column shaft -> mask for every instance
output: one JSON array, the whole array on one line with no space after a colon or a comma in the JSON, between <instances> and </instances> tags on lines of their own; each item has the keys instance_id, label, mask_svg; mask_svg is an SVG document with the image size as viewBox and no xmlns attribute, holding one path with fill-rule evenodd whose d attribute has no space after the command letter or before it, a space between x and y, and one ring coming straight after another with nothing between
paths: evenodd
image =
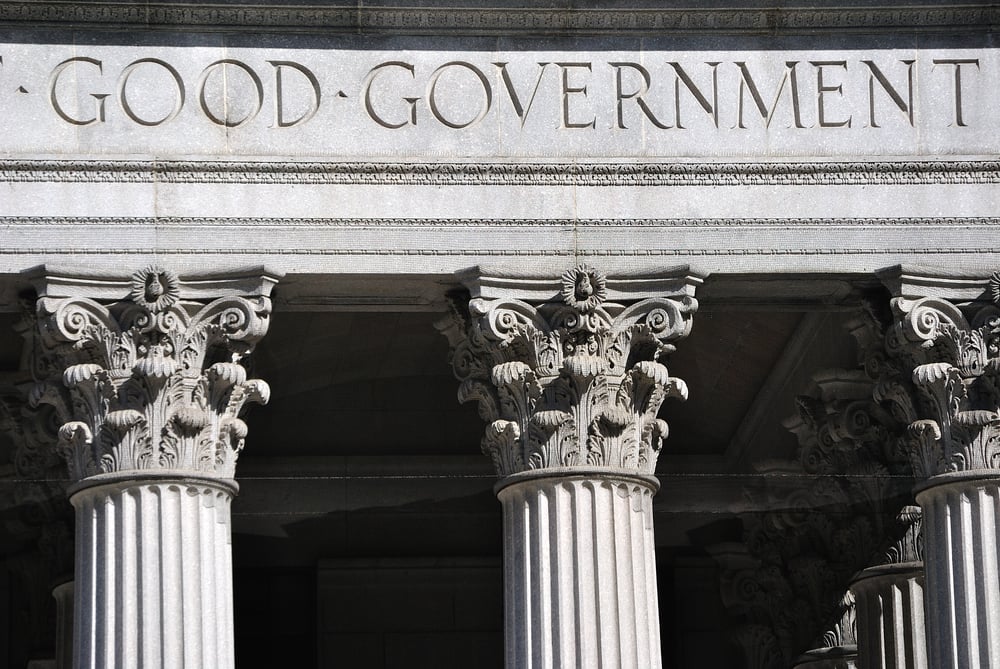
<instances>
[{"instance_id":1,"label":"column shaft","mask_svg":"<svg viewBox=\"0 0 1000 669\"><path fill-rule=\"evenodd\" d=\"M926 599L929 664L936 669L1000 668L1000 544L998 540L1000 521L1000 478L961 478L954 480L945 475L930 478L931 486L918 493L917 499L923 509L925 545Z\"/></svg>"},{"instance_id":2,"label":"column shaft","mask_svg":"<svg viewBox=\"0 0 1000 669\"><path fill-rule=\"evenodd\" d=\"M509 669L658 669L661 665L652 516L653 485L643 480L603 476L584 478L535 478L508 485L499 491L504 519L506 665Z\"/></svg>"},{"instance_id":3,"label":"column shaft","mask_svg":"<svg viewBox=\"0 0 1000 669\"><path fill-rule=\"evenodd\" d=\"M73 624L74 594L75 584L72 580L53 587L52 594L56 603L55 669L72 669L73 645Z\"/></svg>"},{"instance_id":4,"label":"column shaft","mask_svg":"<svg viewBox=\"0 0 1000 669\"><path fill-rule=\"evenodd\" d=\"M112 483L85 488L71 497L77 513L77 546L74 669L230 669L234 668L230 520L232 489L215 483L189 480L164 480L160 481Z\"/></svg>"},{"instance_id":5,"label":"column shaft","mask_svg":"<svg viewBox=\"0 0 1000 669\"><path fill-rule=\"evenodd\" d=\"M924 588L923 565L917 562L874 567L862 571L851 587L856 597L856 611L858 630L858 665L860 669L924 669L928 667L924 626Z\"/></svg>"}]
</instances>

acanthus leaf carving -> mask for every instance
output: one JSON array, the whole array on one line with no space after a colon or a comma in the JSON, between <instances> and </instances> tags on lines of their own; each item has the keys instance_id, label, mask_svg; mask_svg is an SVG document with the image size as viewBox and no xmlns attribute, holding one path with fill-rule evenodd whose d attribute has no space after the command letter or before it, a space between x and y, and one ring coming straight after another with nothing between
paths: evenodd
<instances>
[{"instance_id":1,"label":"acanthus leaf carving","mask_svg":"<svg viewBox=\"0 0 1000 669\"><path fill-rule=\"evenodd\" d=\"M491 456L501 477L529 470L578 466L602 467L652 475L661 443L668 431L666 423L656 415L667 397L687 398L685 382L670 376L661 358L674 350L674 342L688 334L697 303L690 294L635 299L626 304L608 301L611 281L602 273L584 264L562 274L556 299L535 303L514 297L488 298L479 297L458 303L450 321L439 326L451 342L453 370L460 381L459 401L478 400L481 416L489 423L482 449Z\"/></svg>"},{"instance_id":2,"label":"acanthus leaf carving","mask_svg":"<svg viewBox=\"0 0 1000 669\"><path fill-rule=\"evenodd\" d=\"M900 363L912 369L912 383L918 394L910 416L908 445L915 474L921 479L952 472L1000 470L1000 313L998 279L995 273L989 280L986 296L992 303L977 301L955 304L941 297L911 298L897 297L891 302L897 325L887 340L887 345Z\"/></svg>"},{"instance_id":3,"label":"acanthus leaf carving","mask_svg":"<svg viewBox=\"0 0 1000 669\"><path fill-rule=\"evenodd\" d=\"M156 470L179 470L210 477L231 478L248 429L239 416L247 402L266 403L270 392L265 381L249 378L240 362L268 331L271 304L267 296L222 296L205 304L181 300L181 280L173 273L155 265L134 273L128 299L108 304L80 297L43 297L37 301L35 355L47 358L45 364L36 364L36 385L30 396L35 403L52 405L64 423L59 432L59 451L67 458L72 479L79 480L101 474Z\"/></svg>"},{"instance_id":4,"label":"acanthus leaf carving","mask_svg":"<svg viewBox=\"0 0 1000 669\"><path fill-rule=\"evenodd\" d=\"M914 563L923 561L924 547L924 540L922 530L922 513L920 507L915 505L909 505L902 508L896 520L897 528L896 535L900 537L885 551L883 563L888 564Z\"/></svg>"}]
</instances>

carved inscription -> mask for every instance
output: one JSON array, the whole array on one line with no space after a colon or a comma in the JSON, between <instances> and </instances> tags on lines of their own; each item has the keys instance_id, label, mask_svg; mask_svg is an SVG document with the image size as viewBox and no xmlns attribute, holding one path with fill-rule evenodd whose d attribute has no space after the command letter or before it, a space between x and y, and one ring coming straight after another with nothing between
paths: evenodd
<instances>
[{"instance_id":1,"label":"carved inscription","mask_svg":"<svg viewBox=\"0 0 1000 669\"><path fill-rule=\"evenodd\" d=\"M496 152L486 144L498 141L515 153L583 151L593 139L622 152L695 155L708 144L722 155L815 148L817 136L834 154L840 137L846 153L875 136L908 143L918 151L968 153L960 138L989 134L1000 70L1000 56L989 50L758 52L504 52L463 51L441 52L265 49L187 50L176 48L94 46L61 53L51 45L46 51L0 46L0 119L47 124L47 131L86 127L85 142L104 136L111 142L130 127L173 137L212 130L241 131L230 138L253 137L267 150L290 138L322 151L422 149L420 137L478 138L483 151ZM929 136L951 144L924 147ZM900 154L909 152L905 144L885 149Z\"/></svg>"},{"instance_id":2,"label":"carved inscription","mask_svg":"<svg viewBox=\"0 0 1000 669\"><path fill-rule=\"evenodd\" d=\"M227 127L241 127L256 118L263 108L265 101L264 85L260 74L247 64L235 59L223 59L208 64L194 83L185 82L178 70L165 61L155 58L140 58L128 64L117 77L108 81L102 60L78 55L63 61L53 69L48 86L49 100L56 115L69 124L83 126L104 123L107 119L109 98L134 123L145 126L159 126L175 119L184 107L189 93L193 93L203 118L214 124ZM285 128L297 126L310 120L319 109L321 101L321 86L315 74L306 67L293 61L269 60L273 85L273 127ZM285 82L289 76L297 76L308 82L303 111L298 116L290 115L286 108L287 103ZM92 90L76 91L62 80L68 68L89 68L97 77L77 76L94 82ZM149 100L149 91L130 84L132 76L142 73L148 82L156 82L156 96L161 107L166 89L166 114L139 110L158 106Z\"/></svg>"},{"instance_id":3,"label":"carved inscription","mask_svg":"<svg viewBox=\"0 0 1000 669\"><path fill-rule=\"evenodd\" d=\"M744 129L756 122L768 127L779 117L791 128L849 128L858 123L881 128L876 108L883 99L891 101L905 123L914 126L917 115L914 102L914 59L891 62L889 72L870 59L786 61L778 72L753 71L746 61L684 63L668 60L655 80L649 68L637 62L536 62L534 72L512 72L507 61L480 64L456 59L429 69L401 60L375 63L360 82L360 106L368 120L389 130L433 122L459 131L483 123L495 109L515 115L523 128L545 83L552 89L546 97L559 103L559 129L595 130L600 105L613 107L614 128L625 130L644 122L661 130L685 130L684 116L700 109L717 129L728 119L730 129ZM219 126L238 127L253 121L265 106L264 77L271 77L272 128L290 128L307 122L317 114L324 96L318 75L305 65L290 60L268 60L269 72L259 72L241 60L224 59L206 64L196 81L185 81L175 67L158 58L138 58L115 75L107 72L101 59L78 55L58 63L50 75L49 94L52 110L65 122L79 126L106 122L109 102L138 125L159 126L176 118L190 96L195 98L204 119ZM966 126L968 113L962 91L973 85L979 59L931 59L927 74L941 95L939 102L951 106L950 124ZM162 84L157 93L167 92L167 106L158 114L138 111L136 103L144 91L129 83L139 71ZM290 118L285 80L297 76L309 85L298 91L300 112ZM60 82L70 67L81 69L79 78L93 82L91 88L68 92ZM867 82L865 90L845 92L845 75L851 68L864 71ZM719 72L730 68L736 75L736 89L721 90ZM815 122L808 126L803 122L805 108L811 106ZM607 71L611 70L613 86L607 86Z\"/></svg>"}]
</instances>

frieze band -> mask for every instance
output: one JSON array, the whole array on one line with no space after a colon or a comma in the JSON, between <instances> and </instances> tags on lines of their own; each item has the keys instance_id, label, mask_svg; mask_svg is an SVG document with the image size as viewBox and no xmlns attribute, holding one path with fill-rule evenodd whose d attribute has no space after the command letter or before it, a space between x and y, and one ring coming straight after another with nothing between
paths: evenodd
<instances>
[{"instance_id":1,"label":"frieze band","mask_svg":"<svg viewBox=\"0 0 1000 669\"><path fill-rule=\"evenodd\" d=\"M568 218L532 219L460 218L289 218L159 217L12 217L3 218L4 226L21 227L86 226L91 227L222 227L321 228L357 228L361 229L416 228L433 230L495 228L570 227L583 228L631 227L654 228L715 228L719 229L757 227L785 230L832 227L843 228L911 227L968 228L989 228L1000 225L1000 217L970 217L826 218L627 218L572 219Z\"/></svg>"},{"instance_id":2,"label":"frieze band","mask_svg":"<svg viewBox=\"0 0 1000 669\"><path fill-rule=\"evenodd\" d=\"M683 163L588 163L584 162L486 163L332 162L159 161L97 161L0 159L0 182L17 183L55 182L70 183L182 183L423 185L545 186L550 185L608 186L726 186L749 185L863 185L1000 184L1000 161L942 161Z\"/></svg>"}]
</instances>

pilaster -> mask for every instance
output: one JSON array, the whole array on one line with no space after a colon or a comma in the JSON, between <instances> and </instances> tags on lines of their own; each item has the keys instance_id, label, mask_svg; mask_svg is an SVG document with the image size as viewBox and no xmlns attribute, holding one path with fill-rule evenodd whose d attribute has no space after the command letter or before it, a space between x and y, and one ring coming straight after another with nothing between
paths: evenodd
<instances>
[{"instance_id":1,"label":"pilaster","mask_svg":"<svg viewBox=\"0 0 1000 669\"><path fill-rule=\"evenodd\" d=\"M665 398L686 398L685 382L670 375L664 362L676 342L688 334L697 305L693 292L700 279L682 267L656 276L609 277L589 266L578 266L558 278L514 276L475 270L462 277L471 295L456 302L455 315L440 327L451 343L453 368L460 381L459 400L478 400L480 414L488 425L481 447L492 458L499 480L496 488L504 513L506 667L513 669L555 667L647 669L661 667L651 498L659 485L652 474L668 426L657 414Z\"/></svg>"},{"instance_id":2,"label":"pilaster","mask_svg":"<svg viewBox=\"0 0 1000 669\"><path fill-rule=\"evenodd\" d=\"M123 280L44 268L33 277L38 294L31 364L36 380L30 399L35 406L50 405L59 417L58 449L67 462L71 479L70 498L76 512L76 541L73 666L77 669L145 668L232 669L232 601L229 507L237 487L232 477L248 428L238 416L247 402L266 403L270 391L265 382L250 378L241 362L267 331L270 317L269 292L277 277L263 270L227 276L181 278L165 268L150 266Z\"/></svg>"},{"instance_id":3,"label":"pilaster","mask_svg":"<svg viewBox=\"0 0 1000 669\"><path fill-rule=\"evenodd\" d=\"M1000 276L968 277L896 268L883 274L883 281L891 288L895 326L887 337L887 349L910 370L915 413L908 427L908 446L918 483L915 496L923 511L925 554L928 665L939 669L1000 666L1000 638L996 633L1000 612L1000 448Z\"/></svg>"}]
</instances>

